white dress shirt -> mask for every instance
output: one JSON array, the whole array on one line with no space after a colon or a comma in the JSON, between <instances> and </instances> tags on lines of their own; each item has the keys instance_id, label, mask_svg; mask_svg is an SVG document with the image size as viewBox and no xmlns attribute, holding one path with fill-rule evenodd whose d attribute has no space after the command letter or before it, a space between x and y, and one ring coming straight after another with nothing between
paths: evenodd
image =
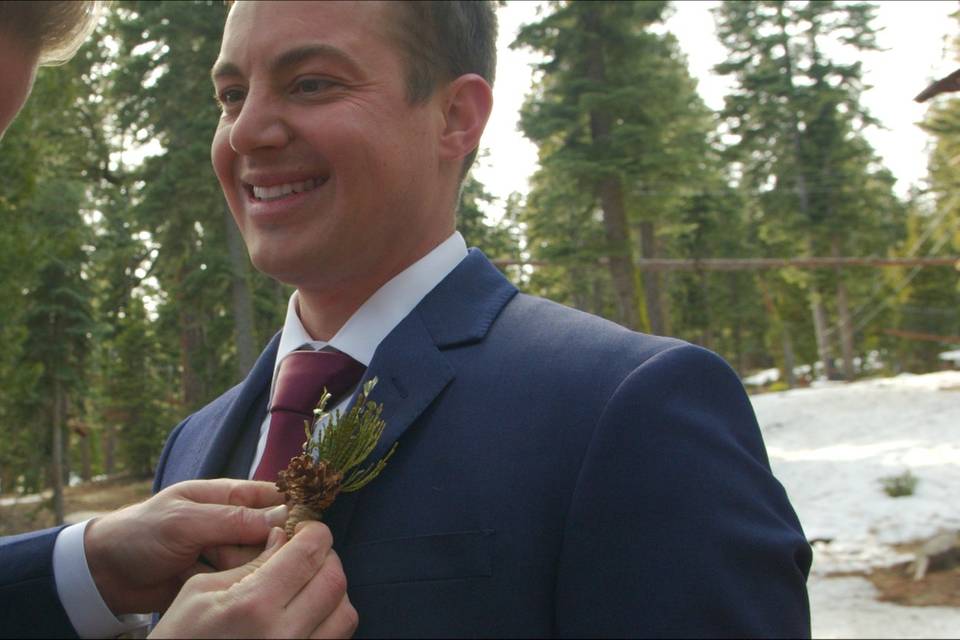
<instances>
[{"instance_id":1,"label":"white dress shirt","mask_svg":"<svg viewBox=\"0 0 960 640\"><path fill-rule=\"evenodd\" d=\"M279 364L290 352L306 347L317 349L331 347L349 355L368 368L377 348L383 340L467 255L465 241L458 231L449 238L385 284L369 298L328 342L315 340L306 332L298 315L298 293L292 294L281 336L270 393L271 400ZM115 617L105 604L91 576L84 553L83 536L87 521L63 529L56 539L53 558L54 573L58 594L70 620L80 638L97 638L115 636L149 623L149 617L141 615ZM269 414L262 424L259 442L248 477L252 477L265 448L269 426ZM335 409L343 409L353 395L349 394Z\"/></svg>"}]
</instances>

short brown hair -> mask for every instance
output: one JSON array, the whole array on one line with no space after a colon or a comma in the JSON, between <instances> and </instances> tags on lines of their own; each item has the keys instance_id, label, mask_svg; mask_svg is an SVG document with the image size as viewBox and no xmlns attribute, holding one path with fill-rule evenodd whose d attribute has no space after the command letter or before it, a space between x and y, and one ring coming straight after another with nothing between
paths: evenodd
<instances>
[{"instance_id":1,"label":"short brown hair","mask_svg":"<svg viewBox=\"0 0 960 640\"><path fill-rule=\"evenodd\" d=\"M406 72L407 98L412 103L422 102L430 97L441 83L448 82L464 74L473 73L480 75L493 87L495 77L496 55L497 21L493 3L488 0L408 0L401 2L388 2L398 18L393 33L406 59ZM476 149L463 160L462 177L466 175L477 154Z\"/></svg>"},{"instance_id":2,"label":"short brown hair","mask_svg":"<svg viewBox=\"0 0 960 640\"><path fill-rule=\"evenodd\" d=\"M38 54L40 64L45 65L63 64L73 56L93 29L103 3L99 0L0 0L0 28L4 33L18 38L29 48Z\"/></svg>"}]
</instances>

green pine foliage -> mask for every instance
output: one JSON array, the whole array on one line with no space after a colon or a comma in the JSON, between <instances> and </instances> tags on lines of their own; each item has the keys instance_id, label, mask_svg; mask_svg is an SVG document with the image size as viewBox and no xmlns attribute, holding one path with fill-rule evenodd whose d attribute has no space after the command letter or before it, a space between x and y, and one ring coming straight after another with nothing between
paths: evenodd
<instances>
[{"instance_id":1,"label":"green pine foliage","mask_svg":"<svg viewBox=\"0 0 960 640\"><path fill-rule=\"evenodd\" d=\"M729 59L715 68L718 73L732 76L737 86L727 98L721 115L727 144L726 157L739 171L739 187L756 204L755 222L762 255L785 257L800 255L891 255L903 234L904 208L892 192L893 180L863 137L863 129L876 123L859 101L864 87L860 62L840 62L826 53L844 50L854 59L859 52L876 49L873 5L859 3L759 1L724 2L716 11L717 34L729 53ZM852 359L882 326L883 316L872 315L874 324L865 324L855 311L869 312L884 301L871 271L817 271L768 279L768 292L776 299L788 298L799 285L809 301L809 310L777 308L774 324L783 341L795 343L814 326L818 355L828 363L828 374L842 375L831 370L833 359L843 357L846 378L853 375ZM810 312L826 321L820 327L807 316Z\"/></svg>"},{"instance_id":2,"label":"green pine foliage","mask_svg":"<svg viewBox=\"0 0 960 640\"><path fill-rule=\"evenodd\" d=\"M487 212L493 210L495 198L487 192L483 184L470 173L463 182L457 216L457 228L464 237L468 246L473 246L482 250L486 256L492 260L505 260L516 261L520 259L519 248L519 231L512 210L516 207L508 202L506 208L506 215L498 222L487 221Z\"/></svg>"},{"instance_id":3,"label":"green pine foliage","mask_svg":"<svg viewBox=\"0 0 960 640\"><path fill-rule=\"evenodd\" d=\"M0 477L5 491L18 486L33 490L52 485L54 474L67 475L63 464L52 464L57 439L62 437L71 418L79 417L89 348L88 337L93 327L91 312L92 294L87 272L91 234L83 219L87 183L81 172L90 162L82 132L84 92L78 75L89 61L81 57L70 67L53 69L37 79L33 98L3 142L2 165L17 166L17 155L7 155L6 149L22 149L24 164L11 172L15 179L3 188L2 204L11 221L10 237L5 238L11 249L0 261L5 278L2 290L4 314L3 337L9 340L0 370L4 392L0 399L0 415L5 419L3 439L10 441L0 449Z\"/></svg>"},{"instance_id":4,"label":"green pine foliage","mask_svg":"<svg viewBox=\"0 0 960 640\"><path fill-rule=\"evenodd\" d=\"M386 424L382 417L383 405L368 399L377 382L377 378L372 378L365 383L349 411L343 415L339 410L332 414L325 410L331 394L324 392L315 411L317 421L323 425L315 438L311 433L311 425L306 424L308 441L304 451L310 453L316 460L326 462L330 469L343 476L339 491L346 492L357 491L375 478L382 470L396 449L396 443L385 456L368 467L358 468L374 450L380 439Z\"/></svg>"}]
</instances>

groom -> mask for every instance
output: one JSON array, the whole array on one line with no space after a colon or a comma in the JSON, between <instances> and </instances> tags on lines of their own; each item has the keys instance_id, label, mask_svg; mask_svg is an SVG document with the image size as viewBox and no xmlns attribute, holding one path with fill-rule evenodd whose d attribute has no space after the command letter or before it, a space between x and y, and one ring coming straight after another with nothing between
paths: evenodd
<instances>
[{"instance_id":1,"label":"groom","mask_svg":"<svg viewBox=\"0 0 960 640\"><path fill-rule=\"evenodd\" d=\"M468 250L454 226L459 189L491 110L496 25L492 5L483 2L236 3L231 7L212 77L223 110L211 149L214 168L256 268L295 288L282 330L267 346L245 381L181 423L168 440L157 471L156 489L190 478L274 475L277 427L267 415L286 362L302 351L321 351L380 381L372 396L385 407L386 432L371 458L399 445L383 474L359 492L340 496L325 516L343 565L361 636L803 636L810 634L805 580L811 553L783 489L772 475L751 406L736 375L718 356L682 341L639 334L592 316L518 292L477 250Z\"/></svg>"}]
</instances>

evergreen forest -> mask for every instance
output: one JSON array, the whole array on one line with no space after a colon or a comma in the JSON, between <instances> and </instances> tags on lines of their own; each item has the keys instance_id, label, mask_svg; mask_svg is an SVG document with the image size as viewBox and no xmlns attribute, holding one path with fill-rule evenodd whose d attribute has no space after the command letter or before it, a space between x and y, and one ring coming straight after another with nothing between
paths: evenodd
<instances>
[{"instance_id":1,"label":"evergreen forest","mask_svg":"<svg viewBox=\"0 0 960 640\"><path fill-rule=\"evenodd\" d=\"M944 365L937 355L960 344L960 293L957 269L950 266L843 266L712 269L700 260L821 257L951 258L960 254L960 96L933 99L922 126L932 139L927 182L904 199L894 192L895 179L863 134L879 123L862 105L863 71L856 54L877 48L874 5L857 3L756 0L724 2L714 12L716 36L728 55L714 71L731 79L733 88L719 112L704 105L675 36L663 28L671 3L649 2L550 2L511 44L540 54L517 126L538 147L539 165L528 192L496 202L485 185L468 175L458 214L467 245L481 248L520 289L599 315L639 331L675 336L717 351L744 377L767 368L781 371L776 388L808 384L815 375L837 380L935 370ZM219 114L209 80L227 10L220 0L184 2L116 0L79 54L67 65L41 69L31 98L0 145L0 342L0 493L29 493L103 475L150 476L167 434L179 421L242 379L267 341L281 326L291 290L254 270L210 166L210 143ZM652 268L661 259L683 268Z\"/></svg>"}]
</instances>

